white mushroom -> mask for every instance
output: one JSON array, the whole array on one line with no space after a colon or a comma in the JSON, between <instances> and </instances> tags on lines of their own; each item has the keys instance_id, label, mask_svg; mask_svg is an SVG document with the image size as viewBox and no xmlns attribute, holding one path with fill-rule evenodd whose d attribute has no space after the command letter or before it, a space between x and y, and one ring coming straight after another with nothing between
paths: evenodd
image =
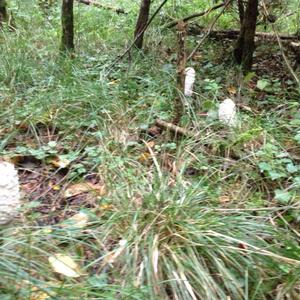
<instances>
[{"instance_id":1,"label":"white mushroom","mask_svg":"<svg viewBox=\"0 0 300 300\"><path fill-rule=\"evenodd\" d=\"M6 224L12 220L17 213L17 211L20 205L20 199L19 184L18 175L16 170L13 164L6 162L0 162L0 225Z\"/></svg>"},{"instance_id":2,"label":"white mushroom","mask_svg":"<svg viewBox=\"0 0 300 300\"><path fill-rule=\"evenodd\" d=\"M189 67L185 69L185 78L184 91L184 95L188 97L192 96L193 92L193 86L195 81L196 73L194 69L195 68Z\"/></svg>"},{"instance_id":3,"label":"white mushroom","mask_svg":"<svg viewBox=\"0 0 300 300\"><path fill-rule=\"evenodd\" d=\"M237 126L236 106L234 102L231 99L227 98L220 104L218 113L220 122L227 125L231 127L233 127Z\"/></svg>"}]
</instances>

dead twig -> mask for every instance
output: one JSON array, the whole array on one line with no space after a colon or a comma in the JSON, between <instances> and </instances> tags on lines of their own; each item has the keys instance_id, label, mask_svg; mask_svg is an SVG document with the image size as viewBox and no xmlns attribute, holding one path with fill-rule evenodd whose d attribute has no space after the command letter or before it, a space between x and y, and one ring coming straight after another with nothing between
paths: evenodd
<instances>
[{"instance_id":1,"label":"dead twig","mask_svg":"<svg viewBox=\"0 0 300 300\"><path fill-rule=\"evenodd\" d=\"M158 119L157 119L155 123L155 125L165 130L171 131L172 132L176 135L187 136L192 136L192 132L188 130L168 122Z\"/></svg>"},{"instance_id":2,"label":"dead twig","mask_svg":"<svg viewBox=\"0 0 300 300\"><path fill-rule=\"evenodd\" d=\"M148 21L144 28L142 29L125 51L112 62L108 69L107 76L113 68L117 62L121 61L125 56L125 55L129 53L132 48L134 47L136 42L140 37L143 34L153 21L156 16L167 2L169 1L167 0L163 0L159 6Z\"/></svg>"},{"instance_id":3,"label":"dead twig","mask_svg":"<svg viewBox=\"0 0 300 300\"><path fill-rule=\"evenodd\" d=\"M279 47L283 58L285 62L288 69L292 75L299 86L300 88L300 80L297 75L294 71L285 54L282 42L277 30L277 29L274 23L271 23L272 28L274 33L276 36ZM262 3L265 14L268 17L270 15L268 11L267 7L264 0L262 0Z\"/></svg>"},{"instance_id":4,"label":"dead twig","mask_svg":"<svg viewBox=\"0 0 300 300\"><path fill-rule=\"evenodd\" d=\"M199 17L205 16L209 14L209 13L222 7L226 5L226 2L223 2L204 11L203 12L195 13L191 15L185 17L181 19L173 21L164 26L164 28L171 28L175 26L181 21L186 22L192 19Z\"/></svg>"},{"instance_id":5,"label":"dead twig","mask_svg":"<svg viewBox=\"0 0 300 300\"><path fill-rule=\"evenodd\" d=\"M233 29L229 29L227 30L211 30L209 36L210 37L224 39L222 38L232 39L236 39L241 31ZM276 35L272 33L262 32L256 32L254 36L258 39L264 40L272 42L273 41L277 42L277 40ZM280 33L278 34L280 38L283 42L299 41L299 37L296 35L292 35ZM205 28L200 26L190 26L188 30L188 34L195 35L203 34L205 32Z\"/></svg>"},{"instance_id":6,"label":"dead twig","mask_svg":"<svg viewBox=\"0 0 300 300\"><path fill-rule=\"evenodd\" d=\"M78 2L86 5L90 5L93 6L107 10L110 10L116 12L118 14L128 14L121 8L117 8L112 6L104 5L98 2L91 0L77 0Z\"/></svg>"},{"instance_id":7,"label":"dead twig","mask_svg":"<svg viewBox=\"0 0 300 300\"><path fill-rule=\"evenodd\" d=\"M223 8L219 14L218 14L210 25L202 39L197 43L197 46L196 46L188 57L187 60L190 60L195 54L199 49L202 44L209 35L214 26L218 20L227 8L232 1L233 0L227 0L223 7Z\"/></svg>"}]
</instances>

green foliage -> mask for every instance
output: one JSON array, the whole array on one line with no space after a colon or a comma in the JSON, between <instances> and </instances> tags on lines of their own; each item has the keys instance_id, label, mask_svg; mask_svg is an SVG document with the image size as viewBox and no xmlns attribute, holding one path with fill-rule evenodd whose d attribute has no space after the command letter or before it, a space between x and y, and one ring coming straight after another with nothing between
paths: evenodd
<instances>
[{"instance_id":1,"label":"green foliage","mask_svg":"<svg viewBox=\"0 0 300 300\"><path fill-rule=\"evenodd\" d=\"M49 299L225 299L281 299L296 286L299 276L299 251L294 227L299 226L299 202L300 171L297 153L300 140L298 95L292 82L282 80L271 74L249 73L242 82L240 72L230 65L230 45L207 40L201 49L201 58L192 64L197 73L193 99L184 99L186 111L181 125L196 134L191 138L182 137L175 140L171 133L163 133L154 138L146 134L156 118L171 120L176 89L176 45L173 31L161 33L160 25L171 19L208 8L213 1L170 1L146 34L146 47L143 53L132 52L130 57L111 65L129 43L138 7L137 1L100 1L104 4L126 7L127 16L79 4L75 5L76 35L76 55L72 58L61 58L58 54L60 23L60 1L44 12L33 1L9 1L17 23L17 33L1 31L0 38L0 86L0 152L4 157L33 157L40 160L41 169L33 173L40 175L45 171L47 180L59 175L65 180L61 186L55 182L55 201L47 202L48 193L27 195L16 224L0 229L0 246L1 250L0 273L1 299L37 299L39 293L47 294ZM107 191L104 197L90 198L87 204L80 198L64 198L64 190L73 182L96 176L103 178ZM241 126L233 130L221 126L217 120L218 102L229 96L239 98ZM81 278L68 278L54 272L47 258L57 253L69 255L78 263L83 273ZM86 227L74 230L66 227L70 216L83 209L90 216ZM230 27L238 21L234 5L217 24L220 28ZM198 21L206 26L217 16L215 12ZM292 16L283 27L293 31L296 19ZM54 167L53 160L70 162L66 167ZM43 223L44 216L56 220L50 224ZM195 42L189 38L188 51ZM120 241L126 242L122 252ZM46 213L41 208L50 208Z\"/></svg>"}]
</instances>

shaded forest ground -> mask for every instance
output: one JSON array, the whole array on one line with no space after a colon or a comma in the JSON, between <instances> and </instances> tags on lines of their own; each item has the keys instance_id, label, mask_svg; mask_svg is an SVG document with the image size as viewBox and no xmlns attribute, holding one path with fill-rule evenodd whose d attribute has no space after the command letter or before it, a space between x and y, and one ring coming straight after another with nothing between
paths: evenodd
<instances>
[{"instance_id":1,"label":"shaded forest ground","mask_svg":"<svg viewBox=\"0 0 300 300\"><path fill-rule=\"evenodd\" d=\"M81 6L76 8L76 54L71 58L60 57L58 52L59 34L59 11L57 6L44 14L37 5L31 15L29 6L21 4L16 9L17 32L1 31L1 51L0 64L1 156L18 166L24 202L20 217L14 226L3 229L2 240L3 261L0 265L0 289L5 299L57 299L115 299L223 299L282 299L299 295L299 244L300 130L299 91L288 72L276 43L257 43L253 72L244 79L232 60L232 40L207 40L191 64L198 72L194 97L185 102L185 113L180 125L193 131L193 138L177 138L153 125L156 119L170 120L173 113L173 100L176 96L176 40L174 32L160 32L159 26L169 15L161 15L147 35L145 52L132 52L107 75L108 67L132 34L133 22L128 20L136 13L136 5L127 5L129 17ZM53 272L47 258L58 253L63 253L75 258L80 270L79 278L66 278ZM234 130L220 124L216 114L219 102L229 96L238 102L240 126ZM225 16L218 25L224 29L235 22L233 16ZM87 215L88 222L76 219L67 223L79 211ZM189 37L188 47L195 45L195 37Z\"/></svg>"}]
</instances>

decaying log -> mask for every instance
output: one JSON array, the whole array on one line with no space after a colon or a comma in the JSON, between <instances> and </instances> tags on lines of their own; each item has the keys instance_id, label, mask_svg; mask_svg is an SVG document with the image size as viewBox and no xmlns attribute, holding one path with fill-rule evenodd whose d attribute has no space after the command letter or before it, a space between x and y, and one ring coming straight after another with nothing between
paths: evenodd
<instances>
[{"instance_id":1,"label":"decaying log","mask_svg":"<svg viewBox=\"0 0 300 300\"><path fill-rule=\"evenodd\" d=\"M212 30L209 35L210 37L220 39L224 38L231 39L237 39L237 38L239 34L239 30L235 30L234 29L230 30ZM262 32L256 32L255 37L258 39L277 42L276 35L272 33ZM190 25L188 29L188 34L193 35L197 35L204 34L206 29L200 26ZM295 35L283 34L279 34L280 39L283 41L287 41L289 42L294 41L298 41L300 40L299 36Z\"/></svg>"},{"instance_id":2,"label":"decaying log","mask_svg":"<svg viewBox=\"0 0 300 300\"><path fill-rule=\"evenodd\" d=\"M91 0L76 0L80 3L93 6L104 9L113 11L117 13L118 14L127 14L122 8L118 8L106 5L104 5L98 2Z\"/></svg>"}]
</instances>

